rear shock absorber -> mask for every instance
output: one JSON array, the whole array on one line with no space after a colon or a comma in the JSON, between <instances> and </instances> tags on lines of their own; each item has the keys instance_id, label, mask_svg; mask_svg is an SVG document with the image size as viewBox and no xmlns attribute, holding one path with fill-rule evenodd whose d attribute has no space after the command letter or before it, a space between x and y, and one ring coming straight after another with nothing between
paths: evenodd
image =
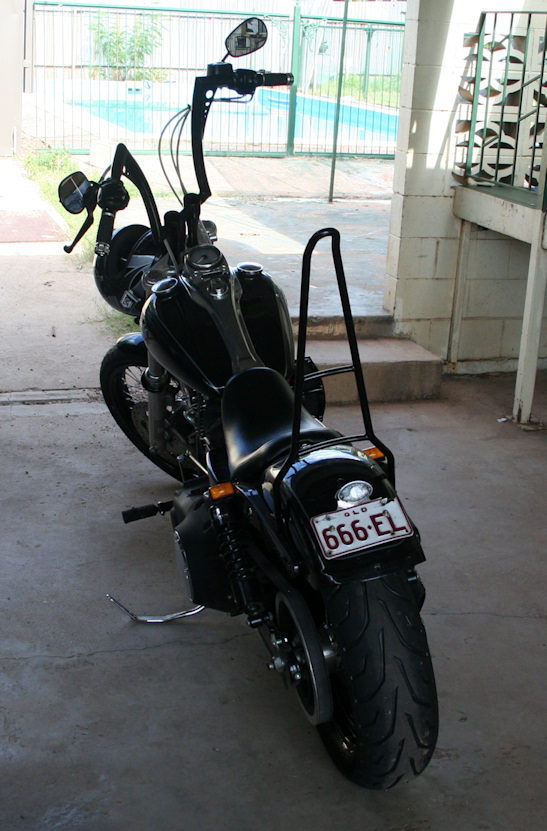
<instances>
[{"instance_id":1,"label":"rear shock absorber","mask_svg":"<svg viewBox=\"0 0 547 831\"><path fill-rule=\"evenodd\" d=\"M241 513L234 487L230 482L210 488L209 493L213 502L211 509L212 522L217 534L220 555L227 571L234 599L238 607L243 609L252 628L258 627L264 623L265 608L262 600L253 562L247 550Z\"/></svg>"}]
</instances>

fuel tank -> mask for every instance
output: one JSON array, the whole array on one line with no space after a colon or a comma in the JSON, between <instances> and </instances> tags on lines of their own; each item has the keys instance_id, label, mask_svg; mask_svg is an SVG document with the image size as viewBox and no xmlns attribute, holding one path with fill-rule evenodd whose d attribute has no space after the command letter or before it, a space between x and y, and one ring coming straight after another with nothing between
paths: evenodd
<instances>
[{"instance_id":1,"label":"fuel tank","mask_svg":"<svg viewBox=\"0 0 547 831\"><path fill-rule=\"evenodd\" d=\"M206 309L197 304L181 284L174 277L170 290L153 293L144 307L141 326L147 347L166 369L181 382L206 395L219 393L233 374L230 356L215 321ZM284 295L270 276L264 272L261 266L253 263L242 263L233 272L241 286L240 307L244 322L256 353L265 365L275 369L287 378L292 374L294 362L294 344L290 317Z\"/></svg>"}]
</instances>

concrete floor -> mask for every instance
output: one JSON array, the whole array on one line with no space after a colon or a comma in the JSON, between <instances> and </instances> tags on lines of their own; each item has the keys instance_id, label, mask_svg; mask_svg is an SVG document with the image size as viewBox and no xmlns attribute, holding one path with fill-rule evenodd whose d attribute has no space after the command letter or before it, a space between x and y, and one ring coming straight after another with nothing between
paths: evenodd
<instances>
[{"instance_id":1,"label":"concrete floor","mask_svg":"<svg viewBox=\"0 0 547 831\"><path fill-rule=\"evenodd\" d=\"M293 697L268 670L261 640L238 619L207 611L188 621L163 627L144 627L131 623L104 597L108 591L140 612L174 612L186 602L173 557L168 519L159 518L124 527L119 511L131 505L169 497L172 483L134 450L116 428L99 400L33 404L10 403L0 408L3 455L2 498L3 526L0 555L2 640L0 647L1 772L0 829L46 831L53 829L100 831L287 829L407 831L542 831L545 821L545 715L545 471L547 433L526 431L500 418L510 411L513 387L507 379L445 380L441 401L374 406L375 429L397 454L399 491L421 531L428 560L420 569L429 592L423 612L437 675L441 714L439 746L427 771L411 785L383 794L366 792L346 782L332 766L312 728L306 724ZM353 429L354 409L334 411L328 421ZM537 410L547 418L547 386L541 378Z\"/></svg>"},{"instance_id":2,"label":"concrete floor","mask_svg":"<svg viewBox=\"0 0 547 831\"><path fill-rule=\"evenodd\" d=\"M44 242L43 247L0 245L4 301L0 308L0 439L2 446L0 572L0 831L231 831L312 829L323 831L543 831L547 809L546 708L545 497L546 431L525 431L504 418L511 413L514 378L445 379L439 401L373 405L375 431L396 452L399 493L420 528L428 561L419 569L429 592L423 612L437 675L441 713L439 746L427 771L412 784L387 793L366 792L346 782L334 768L290 692L266 668L267 658L259 637L237 620L209 611L187 621L162 628L134 625L105 599L108 591L139 612L173 612L187 603L173 557L169 520L161 517L124 527L120 513L125 507L171 496L173 484L126 442L96 392L99 359L114 338L94 312L95 290L89 276ZM329 411L327 422L352 432L357 419L354 408ZM547 377L539 377L533 414L547 423Z\"/></svg>"}]
</instances>

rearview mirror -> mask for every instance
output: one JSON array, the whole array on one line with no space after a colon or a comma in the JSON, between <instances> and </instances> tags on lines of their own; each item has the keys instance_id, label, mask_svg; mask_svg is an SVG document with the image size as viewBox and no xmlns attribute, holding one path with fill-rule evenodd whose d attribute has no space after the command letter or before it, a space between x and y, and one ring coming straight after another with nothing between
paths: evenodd
<instances>
[{"instance_id":1,"label":"rearview mirror","mask_svg":"<svg viewBox=\"0 0 547 831\"><path fill-rule=\"evenodd\" d=\"M255 17L251 17L242 22L226 39L225 44L228 54L233 57L240 57L251 53L261 48L266 42L268 34L266 24L260 19Z\"/></svg>"},{"instance_id":2,"label":"rearview mirror","mask_svg":"<svg viewBox=\"0 0 547 831\"><path fill-rule=\"evenodd\" d=\"M73 214L81 213L84 209L85 205L85 196L90 187L90 182L82 171L78 171L71 174L61 181L58 187L58 193L60 202L67 211Z\"/></svg>"}]
</instances>

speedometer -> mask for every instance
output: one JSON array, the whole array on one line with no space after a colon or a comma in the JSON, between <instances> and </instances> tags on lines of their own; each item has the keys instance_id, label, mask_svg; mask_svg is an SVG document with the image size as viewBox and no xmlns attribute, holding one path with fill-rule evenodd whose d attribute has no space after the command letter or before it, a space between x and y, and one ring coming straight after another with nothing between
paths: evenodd
<instances>
[{"instance_id":1,"label":"speedometer","mask_svg":"<svg viewBox=\"0 0 547 831\"><path fill-rule=\"evenodd\" d=\"M186 259L186 265L191 271L200 272L202 276L206 276L208 272L216 270L223 260L222 252L215 246L210 244L203 244L192 248L187 254Z\"/></svg>"}]
</instances>

